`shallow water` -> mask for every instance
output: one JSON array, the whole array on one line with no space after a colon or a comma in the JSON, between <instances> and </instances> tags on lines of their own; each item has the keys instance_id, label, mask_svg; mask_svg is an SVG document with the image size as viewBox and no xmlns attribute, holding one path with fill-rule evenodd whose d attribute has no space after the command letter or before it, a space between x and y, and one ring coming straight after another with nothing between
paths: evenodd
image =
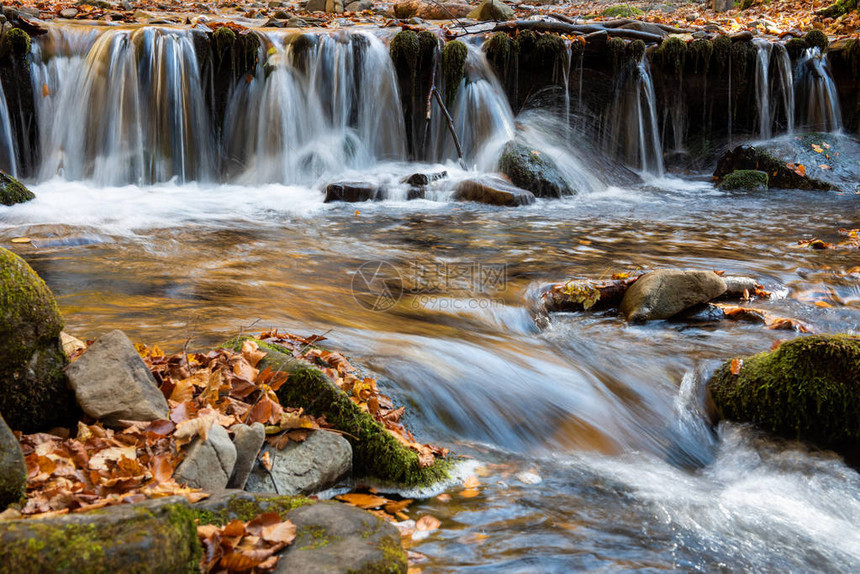
<instances>
[{"instance_id":1,"label":"shallow water","mask_svg":"<svg viewBox=\"0 0 860 574\"><path fill-rule=\"evenodd\" d=\"M592 278L661 267L711 268L756 277L775 297L755 305L805 322L818 332L860 332L860 262L856 250L807 251L794 245L801 239L839 240L837 229L858 227L857 195L818 192L722 193L702 180L665 178L630 187L603 187L579 196L514 210L447 202L452 184L441 182L427 200L324 205L319 187L174 184L96 188L85 182L48 181L34 186L36 201L0 210L0 242L26 257L56 293L70 332L86 339L120 327L134 339L176 349L191 335L194 346L207 347L243 331L277 327L302 334L325 333L331 344L382 375L387 391L411 409L408 422L422 436L480 460L480 496L465 499L453 488L450 503L431 498L414 507L442 518L443 528L412 546L426 558L424 572L475 571L569 572L574 570L851 571L860 567L860 476L833 456L765 438L738 424L711 429L703 417L702 380L721 359L768 349L773 341L795 335L750 324L699 318L628 326L611 312L558 314L544 330L533 320L537 287L572 276ZM360 281L380 263L388 286L416 287L395 301L369 298ZM380 164L362 176L393 182L416 165ZM515 475L528 469L543 480L525 485ZM9 246L10 238L27 235L33 244ZM466 174L446 165L454 181Z\"/></svg>"}]
</instances>

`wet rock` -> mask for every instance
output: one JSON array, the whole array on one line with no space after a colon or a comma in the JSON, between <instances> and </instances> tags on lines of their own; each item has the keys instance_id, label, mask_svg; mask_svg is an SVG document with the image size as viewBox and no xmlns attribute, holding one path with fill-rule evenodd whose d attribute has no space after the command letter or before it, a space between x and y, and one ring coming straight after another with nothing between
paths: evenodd
<instances>
[{"instance_id":1,"label":"wet rock","mask_svg":"<svg viewBox=\"0 0 860 574\"><path fill-rule=\"evenodd\" d=\"M340 14L344 12L344 8L342 0L326 0L325 11L328 13L333 13Z\"/></svg>"},{"instance_id":2,"label":"wet rock","mask_svg":"<svg viewBox=\"0 0 860 574\"><path fill-rule=\"evenodd\" d=\"M123 420L147 421L168 418L168 405L153 376L126 335L121 330L115 330L97 339L66 371L70 385L74 391L78 403L85 413L111 427L120 427Z\"/></svg>"},{"instance_id":3,"label":"wet rock","mask_svg":"<svg viewBox=\"0 0 860 574\"><path fill-rule=\"evenodd\" d=\"M395 17L402 19L407 19L413 17L417 17L428 20L439 20L466 17L475 7L464 3L454 3L452 2L440 3L418 0L405 0L407 1L396 2L393 7Z\"/></svg>"},{"instance_id":4,"label":"wet rock","mask_svg":"<svg viewBox=\"0 0 860 574\"><path fill-rule=\"evenodd\" d=\"M308 12L324 12L326 9L326 0L309 0L305 6L305 10Z\"/></svg>"},{"instance_id":5,"label":"wet rock","mask_svg":"<svg viewBox=\"0 0 860 574\"><path fill-rule=\"evenodd\" d=\"M820 335L803 337L781 343L777 349L723 364L709 380L707 387L719 415L728 420L754 423L763 429L788 438L810 440L819 446L843 451L860 449L860 335Z\"/></svg>"},{"instance_id":6,"label":"wet rock","mask_svg":"<svg viewBox=\"0 0 860 574\"><path fill-rule=\"evenodd\" d=\"M205 439L201 436L197 437L191 444L183 461L176 469L175 478L178 483L209 491L225 489L232 474L237 457L237 451L226 430L217 424L211 427Z\"/></svg>"},{"instance_id":7,"label":"wet rock","mask_svg":"<svg viewBox=\"0 0 860 574\"><path fill-rule=\"evenodd\" d=\"M275 19L282 20L287 20L292 16L283 10L277 10L273 15L274 20Z\"/></svg>"},{"instance_id":8,"label":"wet rock","mask_svg":"<svg viewBox=\"0 0 860 574\"><path fill-rule=\"evenodd\" d=\"M360 12L372 9L372 2L369 0L360 0L345 5L345 11L350 12Z\"/></svg>"},{"instance_id":9,"label":"wet rock","mask_svg":"<svg viewBox=\"0 0 860 574\"><path fill-rule=\"evenodd\" d=\"M536 198L532 192L517 187L505 180L494 176L486 176L484 177L464 180L457 185L453 199L461 201L473 201L492 205L507 206L519 206L533 204Z\"/></svg>"},{"instance_id":10,"label":"wet rock","mask_svg":"<svg viewBox=\"0 0 860 574\"><path fill-rule=\"evenodd\" d=\"M27 469L20 445L2 417L0 415L0 512L10 504L17 502L25 496L27 477Z\"/></svg>"},{"instance_id":11,"label":"wet rock","mask_svg":"<svg viewBox=\"0 0 860 574\"><path fill-rule=\"evenodd\" d=\"M707 302L723 294L726 290L726 285L722 278L712 271L657 270L645 274L629 287L621 301L620 310L628 322L641 322L651 320L668 319L687 309Z\"/></svg>"},{"instance_id":12,"label":"wet rock","mask_svg":"<svg viewBox=\"0 0 860 574\"><path fill-rule=\"evenodd\" d=\"M236 460L227 487L232 488L243 489L252 470L258 454L265 440L265 426L260 423L254 423L251 427L243 424L235 425L231 428L234 434L233 444L236 450Z\"/></svg>"},{"instance_id":13,"label":"wet rock","mask_svg":"<svg viewBox=\"0 0 860 574\"><path fill-rule=\"evenodd\" d=\"M297 17L293 17L286 21L285 27L292 28L305 28L310 27L310 24L305 20L301 18Z\"/></svg>"},{"instance_id":14,"label":"wet rock","mask_svg":"<svg viewBox=\"0 0 860 574\"><path fill-rule=\"evenodd\" d=\"M247 479L246 490L252 492L277 492L284 495L309 494L321 491L332 486L349 474L352 467L352 448L346 440L337 434L326 431L313 431L302 443L290 442L282 451L267 445L263 450L271 455L272 467L269 472L258 463Z\"/></svg>"},{"instance_id":15,"label":"wet rock","mask_svg":"<svg viewBox=\"0 0 860 574\"><path fill-rule=\"evenodd\" d=\"M441 180L447 177L447 171L438 171L440 172L420 173L415 173L402 179L400 183L405 183L414 186L426 186L433 182Z\"/></svg>"},{"instance_id":16,"label":"wet rock","mask_svg":"<svg viewBox=\"0 0 860 574\"><path fill-rule=\"evenodd\" d=\"M74 19L78 15L79 11L74 8L68 8L61 10L60 15L62 18L69 19Z\"/></svg>"},{"instance_id":17,"label":"wet rock","mask_svg":"<svg viewBox=\"0 0 860 574\"><path fill-rule=\"evenodd\" d=\"M381 191L378 187L373 184L360 182L340 182L329 184L326 188L326 195L324 201L326 203L337 201L352 202L359 202L383 199Z\"/></svg>"},{"instance_id":18,"label":"wet rock","mask_svg":"<svg viewBox=\"0 0 860 574\"><path fill-rule=\"evenodd\" d=\"M484 0L480 5L469 13L467 17L482 21L500 21L509 20L514 18L514 13L513 9L499 0Z\"/></svg>"},{"instance_id":19,"label":"wet rock","mask_svg":"<svg viewBox=\"0 0 860 574\"><path fill-rule=\"evenodd\" d=\"M723 179L733 172L740 170L752 170L766 172L769 177L768 186L773 189L830 190L835 188L829 183L811 177L802 173L806 168L802 170L788 168L787 164L793 164L793 161L783 161L784 157L778 159L768 151L747 145L743 145L727 151L718 162L714 175L717 182L722 183Z\"/></svg>"},{"instance_id":20,"label":"wet rock","mask_svg":"<svg viewBox=\"0 0 860 574\"><path fill-rule=\"evenodd\" d=\"M59 339L63 323L53 295L42 280L24 260L7 250L0 248L0 414L12 429L27 432L35 432L72 423L80 414L62 369L68 363Z\"/></svg>"},{"instance_id":21,"label":"wet rock","mask_svg":"<svg viewBox=\"0 0 860 574\"><path fill-rule=\"evenodd\" d=\"M0 171L0 204L7 206L11 206L17 204L29 201L35 198L34 194L16 179L4 172Z\"/></svg>"},{"instance_id":22,"label":"wet rock","mask_svg":"<svg viewBox=\"0 0 860 574\"><path fill-rule=\"evenodd\" d=\"M392 525L363 510L334 502L320 502L315 504L303 506L289 512L287 516L297 527L297 538L280 556L275 573L312 572L320 574L344 574L348 572L394 572L405 573L407 569L406 555L402 548L398 530Z\"/></svg>"},{"instance_id":23,"label":"wet rock","mask_svg":"<svg viewBox=\"0 0 860 574\"><path fill-rule=\"evenodd\" d=\"M537 197L559 198L565 195L576 193L567 183L553 160L536 151L514 142L509 142L504 148L499 164L499 170L503 173L516 185L533 193Z\"/></svg>"},{"instance_id":24,"label":"wet rock","mask_svg":"<svg viewBox=\"0 0 860 574\"><path fill-rule=\"evenodd\" d=\"M749 277L733 276L723 276L722 278L726 285L726 290L722 297L731 298L742 298L746 292L748 294L752 294L758 285L755 279Z\"/></svg>"},{"instance_id":25,"label":"wet rock","mask_svg":"<svg viewBox=\"0 0 860 574\"><path fill-rule=\"evenodd\" d=\"M187 501L181 497L167 497L134 504L115 505L94 511L40 519L0 521L0 560L6 573L57 572L134 572L145 573L168 572L197 572L200 549L193 513Z\"/></svg>"},{"instance_id":26,"label":"wet rock","mask_svg":"<svg viewBox=\"0 0 860 574\"><path fill-rule=\"evenodd\" d=\"M723 190L766 190L768 187L768 175L765 171L747 170L735 170L723 178L718 187Z\"/></svg>"}]
</instances>

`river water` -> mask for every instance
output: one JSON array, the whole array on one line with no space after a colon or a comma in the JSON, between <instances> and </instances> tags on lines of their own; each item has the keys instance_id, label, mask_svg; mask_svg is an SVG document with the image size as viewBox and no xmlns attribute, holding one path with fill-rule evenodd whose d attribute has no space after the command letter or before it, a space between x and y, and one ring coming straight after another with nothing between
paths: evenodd
<instances>
[{"instance_id":1,"label":"river water","mask_svg":"<svg viewBox=\"0 0 860 574\"><path fill-rule=\"evenodd\" d=\"M25 257L55 292L70 333L86 339L120 327L133 339L176 351L190 337L192 348L207 348L237 334L275 327L300 334L326 334L330 344L379 374L386 391L409 409L406 421L418 436L474 458L481 484L476 497L454 485L447 501L430 496L410 508L440 517L443 527L410 547L427 557L418 565L426 571L568 572L581 570L772 571L857 571L860 567L860 476L834 455L773 439L740 424L709 425L702 383L721 360L760 351L795 333L697 315L686 319L628 326L612 312L555 314L547 321L538 312L536 293L546 283L667 267L715 269L756 278L774 297L754 304L823 333L860 332L860 261L856 249L810 250L796 246L802 239L840 240L838 229L859 227L856 194L809 192L732 193L715 190L706 175L645 177L642 184L615 175L578 134L553 131L554 116L537 113L515 119L473 46L468 66L470 78L454 108L470 171L455 164L443 125L435 125L432 165L382 160L403 153L398 124L361 123L368 136L330 118L287 135L292 116L311 113L279 93L311 88L290 66L248 81L247 95L237 96L235 129L260 129L260 136L242 139L240 157L256 158L221 184L188 181L216 152L185 131L182 117L168 127L178 151L158 161L148 158L150 140L165 136L156 130L124 139L136 122L117 113L113 147L86 106L59 108L49 100L40 104L42 129L57 136L42 143L44 160L31 203L0 209L0 242ZM456 181L491 169L502 145L512 136L554 158L580 194L514 209L448 201ZM74 89L89 90L104 102L126 101L89 71L88 62L122 62L132 57L120 32L112 39L73 35L83 47L50 59L39 69L51 98L74 100ZM358 179L388 184L392 199L358 204L323 204L322 187L331 179ZM174 86L177 99L193 103L197 88L177 82L191 42L144 37L170 56L154 85ZM442 169L450 176L434 184L425 200L406 201L402 175ZM275 134L240 117L250 101L279 122ZM321 160L295 178L294 162L306 152ZM382 55L366 60L369 74L391 69ZM368 146L356 154L336 143L357 137ZM274 34L274 54L289 63L290 52ZM322 42L319 66L341 67L341 59L328 59ZM134 113L159 113L143 95ZM344 150L348 157L316 153L322 148ZM354 92L333 90L334 98L347 102ZM32 244L10 245L19 235L32 238ZM370 38L370 48L384 55L385 46ZM637 141L650 141L640 120ZM372 119L379 111L370 107L358 116ZM283 83L277 91L255 81ZM351 54L342 42L335 54Z\"/></svg>"}]
</instances>

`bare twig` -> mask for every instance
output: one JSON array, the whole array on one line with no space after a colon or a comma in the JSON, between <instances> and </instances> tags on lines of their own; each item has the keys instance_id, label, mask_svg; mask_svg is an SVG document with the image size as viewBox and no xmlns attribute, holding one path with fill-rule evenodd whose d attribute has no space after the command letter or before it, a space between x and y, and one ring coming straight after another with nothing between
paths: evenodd
<instances>
[{"instance_id":1,"label":"bare twig","mask_svg":"<svg viewBox=\"0 0 860 574\"><path fill-rule=\"evenodd\" d=\"M451 117L445 105L437 88L433 85L432 92L445 117L457 151L458 156L461 166L463 165L463 156L461 146Z\"/></svg>"}]
</instances>

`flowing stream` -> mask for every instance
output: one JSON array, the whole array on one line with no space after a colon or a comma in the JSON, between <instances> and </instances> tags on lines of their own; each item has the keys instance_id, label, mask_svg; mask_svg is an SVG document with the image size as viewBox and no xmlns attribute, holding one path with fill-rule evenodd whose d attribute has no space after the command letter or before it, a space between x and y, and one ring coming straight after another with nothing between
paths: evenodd
<instances>
[{"instance_id":1,"label":"flowing stream","mask_svg":"<svg viewBox=\"0 0 860 574\"><path fill-rule=\"evenodd\" d=\"M476 458L481 484L478 496L463 496L455 486L447 503L431 496L411 508L442 518L442 529L413 544L425 572L543 572L655 570L684 571L857 571L860 565L860 475L834 455L766 436L740 424L708 424L703 382L721 360L763 350L794 333L703 317L630 326L612 312L556 314L546 324L535 317L539 286L574 276L594 278L661 267L713 268L755 277L775 296L756 305L824 332L860 332L860 269L855 250L798 250L798 239L838 240L837 229L857 227L860 214L854 194L790 191L770 194L716 191L707 176L664 176L647 65L631 71L632 97L616 106L635 119L631 166L644 171L644 183L621 183L598 157L552 113L533 109L515 118L479 50L470 48L466 78L452 109L467 155L466 169L456 164L438 117L432 163L405 162L402 116L380 114L380 108L398 100L383 42L373 34L321 37L309 53L315 65L298 65L283 33L270 35L265 66L232 94L225 123L233 164L223 167L195 98L201 86L186 64L194 44L166 30L57 33L33 50L56 52L38 65L38 82L47 86L39 118L48 133L34 201L0 210L0 245L25 234L33 244L15 247L53 288L71 333L86 339L119 327L133 339L176 351L191 336L193 348L212 346L238 333L276 327L300 334L325 333L331 345L376 372L395 401L408 406L408 423L418 436ZM501 146L512 137L553 158L579 195L510 210L448 200L458 179L493 170ZM357 204L323 203L323 185L337 177L388 184L391 200ZM377 306L366 297L361 270L383 270L388 283L416 288ZM450 177L432 185L426 199L407 201L402 175L445 168ZM366 82L347 81L358 57ZM153 55L130 61L139 42ZM95 75L110 70L110 87Z\"/></svg>"}]
</instances>

